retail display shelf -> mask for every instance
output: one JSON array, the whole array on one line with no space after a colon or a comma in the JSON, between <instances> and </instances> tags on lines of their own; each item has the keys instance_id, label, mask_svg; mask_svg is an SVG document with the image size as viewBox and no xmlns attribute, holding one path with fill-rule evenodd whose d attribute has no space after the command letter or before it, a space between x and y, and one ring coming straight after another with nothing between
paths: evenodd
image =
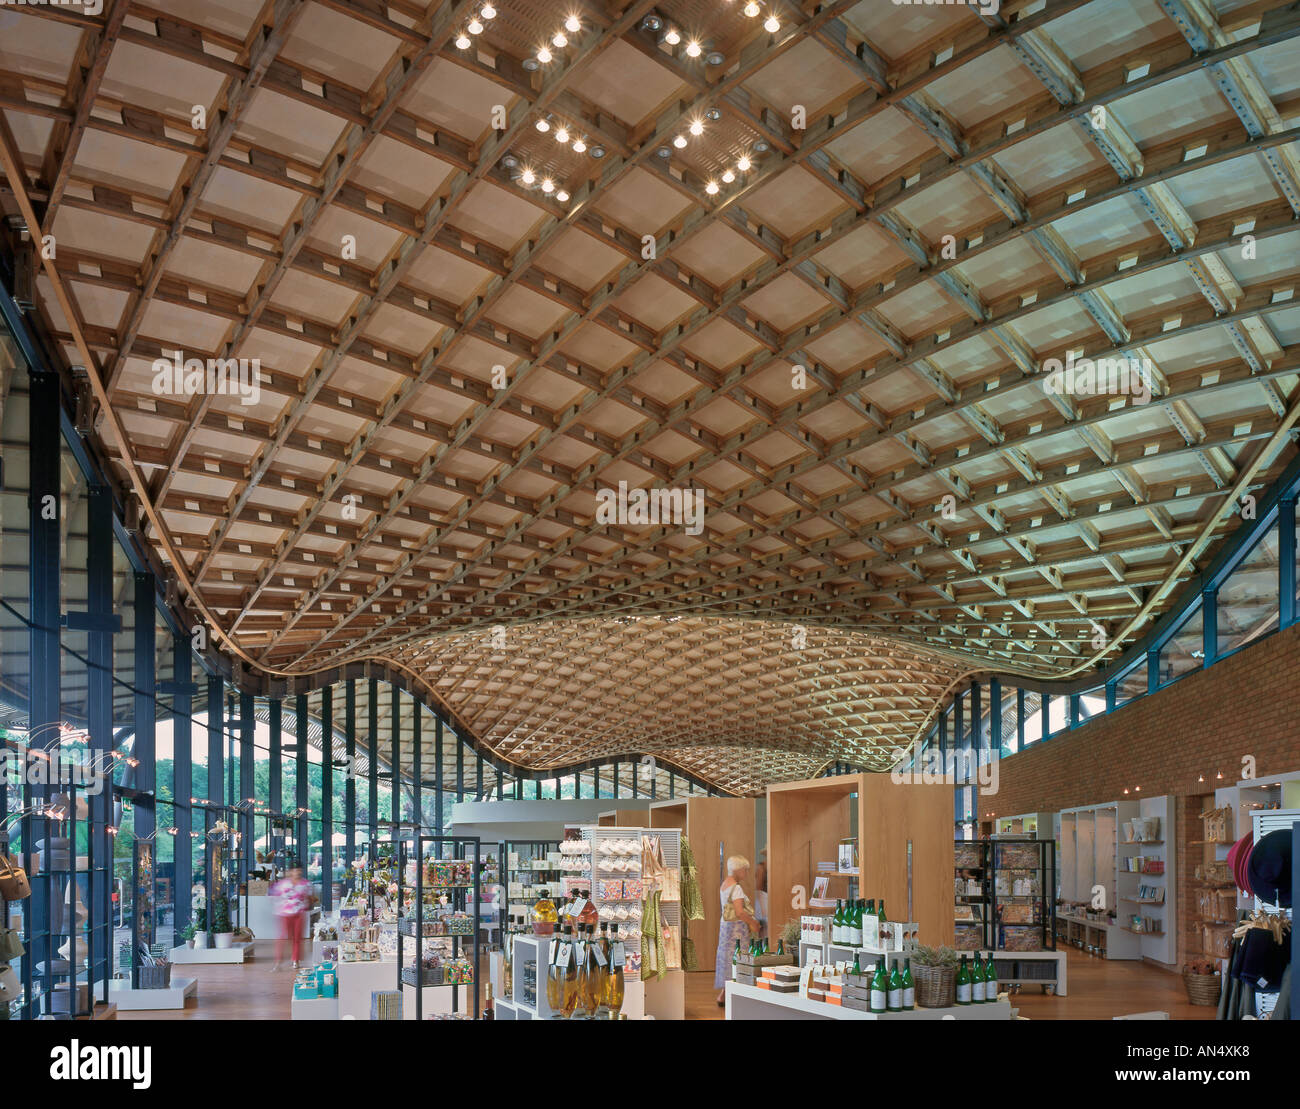
<instances>
[{"instance_id":1,"label":"retail display shelf","mask_svg":"<svg viewBox=\"0 0 1300 1109\"><path fill-rule=\"evenodd\" d=\"M903 1012L873 1013L850 1009L809 998L801 993L781 994L757 987L729 981L725 986L726 996L725 1020L799 1020L926 1021L947 1019L964 1020L1011 1020L1013 1015L1009 1001L1005 1000L985 1004L928 1009L919 1008Z\"/></svg>"},{"instance_id":2,"label":"retail display shelf","mask_svg":"<svg viewBox=\"0 0 1300 1109\"><path fill-rule=\"evenodd\" d=\"M186 944L171 948L170 959L173 964L189 965L206 964L241 964L254 958L255 942L234 943L228 948L190 948Z\"/></svg>"},{"instance_id":3,"label":"retail display shelf","mask_svg":"<svg viewBox=\"0 0 1300 1109\"><path fill-rule=\"evenodd\" d=\"M133 989L127 979L114 979L109 982L110 997L120 1012L180 1009L185 1008L186 999L198 996L198 982L197 978L186 978L173 975L170 987L163 989Z\"/></svg>"}]
</instances>

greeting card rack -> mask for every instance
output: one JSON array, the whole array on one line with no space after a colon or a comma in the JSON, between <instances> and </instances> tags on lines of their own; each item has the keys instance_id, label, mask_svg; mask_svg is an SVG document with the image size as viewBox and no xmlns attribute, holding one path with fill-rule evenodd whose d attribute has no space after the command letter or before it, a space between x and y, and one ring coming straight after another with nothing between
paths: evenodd
<instances>
[{"instance_id":1,"label":"greeting card rack","mask_svg":"<svg viewBox=\"0 0 1300 1109\"><path fill-rule=\"evenodd\" d=\"M415 1020L424 1020L425 990L446 987L451 988L450 1013L458 1014L462 984L472 986L472 1007L469 1019L478 1019L481 1009L480 986L480 933L476 914L481 892L481 843L478 837L420 835L413 837L413 845L406 839L396 840L399 919L398 934L398 980L402 993L413 989ZM469 981L447 981L440 975L438 981L425 982L424 954L426 944L442 946L453 962L469 956L473 970ZM425 936L426 898L446 899L446 906L454 912L465 914L471 922L468 933ZM429 882L429 864L434 861L468 863L470 882ZM414 891L413 907L401 918L408 887ZM408 939L414 943L415 957L410 966L406 965L405 953ZM408 880L407 869L413 862L413 883Z\"/></svg>"}]
</instances>

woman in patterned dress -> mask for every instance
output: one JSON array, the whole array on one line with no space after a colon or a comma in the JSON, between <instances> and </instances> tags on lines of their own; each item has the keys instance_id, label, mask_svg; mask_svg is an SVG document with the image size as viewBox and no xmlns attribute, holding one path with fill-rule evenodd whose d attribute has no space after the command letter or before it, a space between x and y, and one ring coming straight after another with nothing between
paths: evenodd
<instances>
[{"instance_id":1,"label":"woman in patterned dress","mask_svg":"<svg viewBox=\"0 0 1300 1109\"><path fill-rule=\"evenodd\" d=\"M729 979L732 959L737 943L746 950L751 937L758 934L758 925L749 899L745 895L740 883L747 877L750 863L746 856L734 855L727 859L727 876L719 887L722 910L716 959L714 984L720 991L716 999L719 1006L725 1006L725 982Z\"/></svg>"}]
</instances>

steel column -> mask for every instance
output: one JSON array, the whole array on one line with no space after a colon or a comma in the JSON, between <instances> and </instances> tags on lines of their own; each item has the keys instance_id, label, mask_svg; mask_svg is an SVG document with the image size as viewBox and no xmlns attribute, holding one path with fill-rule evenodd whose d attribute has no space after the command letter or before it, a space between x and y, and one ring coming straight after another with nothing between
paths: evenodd
<instances>
[{"instance_id":1,"label":"steel column","mask_svg":"<svg viewBox=\"0 0 1300 1109\"><path fill-rule=\"evenodd\" d=\"M331 912L333 908L333 714L332 687L327 685L321 691L322 750L321 763L322 767L321 806L322 877L322 907L324 912Z\"/></svg>"},{"instance_id":2,"label":"steel column","mask_svg":"<svg viewBox=\"0 0 1300 1109\"><path fill-rule=\"evenodd\" d=\"M353 679L347 679L344 684L345 698L345 755L347 767L344 785L345 859L345 887L350 880L352 873L352 864L356 856L356 782L355 769L356 747L356 708L355 683Z\"/></svg>"},{"instance_id":3,"label":"steel column","mask_svg":"<svg viewBox=\"0 0 1300 1109\"><path fill-rule=\"evenodd\" d=\"M368 696L368 775L369 809L368 817L369 833L369 856L372 861L375 857L375 846L379 837L378 813L379 803L378 779L379 743L378 706L378 680L371 677L369 681Z\"/></svg>"}]
</instances>

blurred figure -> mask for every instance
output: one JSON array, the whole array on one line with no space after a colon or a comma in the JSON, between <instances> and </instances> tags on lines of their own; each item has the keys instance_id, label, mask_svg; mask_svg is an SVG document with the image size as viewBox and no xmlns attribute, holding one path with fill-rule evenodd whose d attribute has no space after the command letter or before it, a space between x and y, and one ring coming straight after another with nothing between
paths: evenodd
<instances>
[{"instance_id":1,"label":"blurred figure","mask_svg":"<svg viewBox=\"0 0 1300 1109\"><path fill-rule=\"evenodd\" d=\"M759 859L754 872L755 896L755 916L759 924L759 936L766 935L768 923L768 891L766 849L759 851Z\"/></svg>"},{"instance_id":2,"label":"blurred figure","mask_svg":"<svg viewBox=\"0 0 1300 1109\"><path fill-rule=\"evenodd\" d=\"M722 909L716 958L714 984L720 991L716 999L719 1006L725 1005L725 984L731 974L732 958L738 944L742 950L746 949L751 939L759 934L759 927L749 900L740 883L748 876L750 863L746 856L734 855L726 860L727 876L720 885L720 897Z\"/></svg>"},{"instance_id":3,"label":"blurred figure","mask_svg":"<svg viewBox=\"0 0 1300 1109\"><path fill-rule=\"evenodd\" d=\"M280 934L277 938L275 961L272 970L278 970L282 961L285 941L290 941L293 968L299 967L302 939L308 914L311 910L314 899L311 887L305 880L301 870L295 867L288 870L286 876L271 888L271 895L279 899L274 911L280 922Z\"/></svg>"}]
</instances>

